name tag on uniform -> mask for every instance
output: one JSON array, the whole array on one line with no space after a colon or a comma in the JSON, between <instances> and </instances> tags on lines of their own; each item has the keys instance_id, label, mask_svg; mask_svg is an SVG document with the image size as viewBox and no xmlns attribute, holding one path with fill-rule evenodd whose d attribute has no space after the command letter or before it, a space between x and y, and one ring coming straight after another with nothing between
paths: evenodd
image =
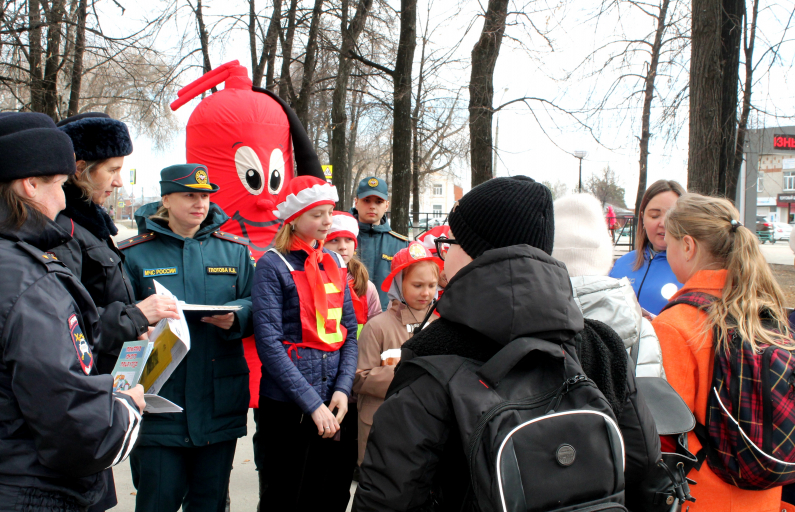
<instances>
[{"instance_id":1,"label":"name tag on uniform","mask_svg":"<svg viewBox=\"0 0 795 512\"><path fill-rule=\"evenodd\" d=\"M206 267L207 274L234 275L238 274L238 267Z\"/></svg>"},{"instance_id":2,"label":"name tag on uniform","mask_svg":"<svg viewBox=\"0 0 795 512\"><path fill-rule=\"evenodd\" d=\"M387 261L391 261L393 260L393 256L390 256L386 254L382 254L382 259Z\"/></svg>"},{"instance_id":3,"label":"name tag on uniform","mask_svg":"<svg viewBox=\"0 0 795 512\"><path fill-rule=\"evenodd\" d=\"M151 277L173 275L177 275L178 273L177 267L164 267L166 268L143 269L143 277Z\"/></svg>"}]
</instances>

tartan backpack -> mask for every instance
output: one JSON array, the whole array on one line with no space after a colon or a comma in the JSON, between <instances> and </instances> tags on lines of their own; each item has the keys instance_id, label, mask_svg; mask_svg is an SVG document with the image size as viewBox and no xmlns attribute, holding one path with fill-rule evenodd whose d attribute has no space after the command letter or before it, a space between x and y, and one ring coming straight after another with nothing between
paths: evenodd
<instances>
[{"instance_id":1,"label":"tartan backpack","mask_svg":"<svg viewBox=\"0 0 795 512\"><path fill-rule=\"evenodd\" d=\"M793 353L775 346L759 345L759 352L754 351L751 344L736 331L729 330L731 352L715 350L713 374L710 394L707 401L706 425L696 425L695 432L703 447L696 455L698 459L697 470L705 459L712 471L724 481L742 489L763 490L795 482L795 359ZM682 295L667 305L662 311L678 304L685 304L705 310L716 300L713 296L697 292L690 292ZM713 340L718 338L715 330Z\"/></svg>"}]
</instances>

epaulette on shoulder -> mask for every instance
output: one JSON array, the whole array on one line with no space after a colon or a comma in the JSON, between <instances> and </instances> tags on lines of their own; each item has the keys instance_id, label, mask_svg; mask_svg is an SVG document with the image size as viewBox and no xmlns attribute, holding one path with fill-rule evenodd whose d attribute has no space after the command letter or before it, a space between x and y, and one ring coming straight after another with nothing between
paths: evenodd
<instances>
[{"instance_id":1,"label":"epaulette on shoulder","mask_svg":"<svg viewBox=\"0 0 795 512\"><path fill-rule=\"evenodd\" d=\"M43 251L33 246L23 242L17 242L16 245L30 255L36 261L46 266L57 262L59 268L65 268L62 262L51 252Z\"/></svg>"},{"instance_id":2,"label":"epaulette on shoulder","mask_svg":"<svg viewBox=\"0 0 795 512\"><path fill-rule=\"evenodd\" d=\"M250 242L248 238L224 232L219 230L220 231L214 231L212 235L218 238L243 245L248 246Z\"/></svg>"},{"instance_id":3,"label":"epaulette on shoulder","mask_svg":"<svg viewBox=\"0 0 795 512\"><path fill-rule=\"evenodd\" d=\"M394 231L389 231L389 234L403 241L408 242L409 242L409 238Z\"/></svg>"},{"instance_id":4,"label":"epaulette on shoulder","mask_svg":"<svg viewBox=\"0 0 795 512\"><path fill-rule=\"evenodd\" d=\"M139 244L153 240L156 238L156 234L152 232L148 232L127 239L117 243L117 247L119 250L123 250Z\"/></svg>"}]
</instances>

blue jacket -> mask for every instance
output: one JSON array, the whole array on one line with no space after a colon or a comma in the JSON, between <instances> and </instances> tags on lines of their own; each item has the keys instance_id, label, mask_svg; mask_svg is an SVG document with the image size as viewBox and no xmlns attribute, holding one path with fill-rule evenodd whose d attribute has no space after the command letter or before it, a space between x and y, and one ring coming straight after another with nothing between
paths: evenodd
<instances>
[{"instance_id":1,"label":"blue jacket","mask_svg":"<svg viewBox=\"0 0 795 512\"><path fill-rule=\"evenodd\" d=\"M399 250L408 247L409 242L408 238L392 231L384 216L380 224L375 225L359 222L359 228L357 256L368 270L370 280L376 285L383 312L389 306L390 300L387 293L381 290L381 285L391 271L391 263L394 256ZM358 211L353 207L350 212L358 219Z\"/></svg>"},{"instance_id":2,"label":"blue jacket","mask_svg":"<svg viewBox=\"0 0 795 512\"><path fill-rule=\"evenodd\" d=\"M636 255L636 251L632 251L618 259L610 273L610 277L618 278L627 277L632 285L641 307L656 316L668 302L671 296L683 286L676 278L667 260L665 251L656 253L653 257L647 247L644 264L637 270L633 270Z\"/></svg>"},{"instance_id":3,"label":"blue jacket","mask_svg":"<svg viewBox=\"0 0 795 512\"><path fill-rule=\"evenodd\" d=\"M211 203L208 217L192 239L179 236L162 223L148 218L157 209L158 203L151 203L140 208L135 215L142 235L120 242L119 246L125 257L125 270L132 283L136 298L141 300L154 293L153 277L144 274L147 269L162 269L156 279L179 299L191 304L243 306L235 314L235 323L228 331L200 321L187 321L192 345L188 353L158 393L185 409L182 414L146 414L142 425L141 445L152 445L186 447L201 446L235 439L246 435L246 417L249 402L248 369L243 353L242 338L251 335L251 288L254 270L247 239L217 231L228 218L218 206Z\"/></svg>"},{"instance_id":4,"label":"blue jacket","mask_svg":"<svg viewBox=\"0 0 795 512\"><path fill-rule=\"evenodd\" d=\"M282 342L302 343L299 295L293 277L278 253L266 252L257 262L252 293L254 330L257 349L262 365L262 378L260 382L260 395L277 401L292 402L299 406L306 414L310 414L323 403L329 401L335 391L340 391L349 396L357 366L358 350L356 341L357 323L348 287L346 285L341 323L347 330L347 336L341 348L333 353L310 348L298 347L288 356L287 352L288 346ZM296 271L303 271L307 254L303 251L293 251L283 256Z\"/></svg>"}]
</instances>

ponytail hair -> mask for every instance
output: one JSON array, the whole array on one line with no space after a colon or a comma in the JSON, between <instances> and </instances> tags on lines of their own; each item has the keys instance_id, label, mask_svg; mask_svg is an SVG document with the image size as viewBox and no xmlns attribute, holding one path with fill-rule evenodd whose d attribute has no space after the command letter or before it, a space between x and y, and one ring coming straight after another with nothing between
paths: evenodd
<instances>
[{"instance_id":1,"label":"ponytail hair","mask_svg":"<svg viewBox=\"0 0 795 512\"><path fill-rule=\"evenodd\" d=\"M715 268L727 269L727 276L721 297L707 309L708 320L705 331L717 327L718 339L714 341L717 349L730 350L730 341L727 336L729 330L734 329L758 351L759 344L774 345L786 350L795 350L795 345L790 337L784 306L782 292L759 248L759 243L754 232L739 223L739 213L729 200L693 194L686 194L681 196L667 215L665 223L666 233L679 241L687 235L693 238L697 246L708 253L715 262ZM778 332L763 324L763 318L772 319Z\"/></svg>"},{"instance_id":2,"label":"ponytail hair","mask_svg":"<svg viewBox=\"0 0 795 512\"><path fill-rule=\"evenodd\" d=\"M353 282L353 290L358 297L361 297L365 295L367 291L369 278L369 272L363 263L355 255L352 256L347 265L348 273L352 278Z\"/></svg>"}]
</instances>

